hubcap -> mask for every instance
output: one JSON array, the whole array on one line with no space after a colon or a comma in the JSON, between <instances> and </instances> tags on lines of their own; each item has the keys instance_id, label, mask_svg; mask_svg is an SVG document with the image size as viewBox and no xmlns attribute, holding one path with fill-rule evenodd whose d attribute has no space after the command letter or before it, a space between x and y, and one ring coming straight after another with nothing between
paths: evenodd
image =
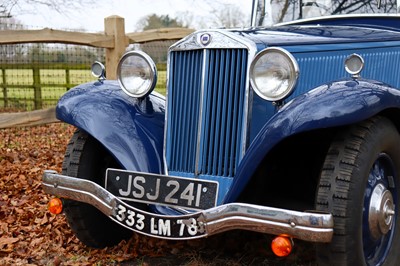
<instances>
[{"instance_id":1,"label":"hubcap","mask_svg":"<svg viewBox=\"0 0 400 266\"><path fill-rule=\"evenodd\" d=\"M393 219L395 212L395 207L393 201L392 193L388 190L381 184L378 184L374 189L372 193L370 201L369 214L368 220L369 222L369 228L372 236L376 241L381 237L389 232L393 224Z\"/></svg>"},{"instance_id":2,"label":"hubcap","mask_svg":"<svg viewBox=\"0 0 400 266\"><path fill-rule=\"evenodd\" d=\"M381 153L372 166L370 170L367 184L364 196L363 217L363 246L365 261L367 265L382 265L386 259L391 248L394 234L397 223L396 218L398 205L396 207L398 196L397 191L398 185L397 181L398 179L395 167L393 162L389 155L385 153Z\"/></svg>"}]
</instances>

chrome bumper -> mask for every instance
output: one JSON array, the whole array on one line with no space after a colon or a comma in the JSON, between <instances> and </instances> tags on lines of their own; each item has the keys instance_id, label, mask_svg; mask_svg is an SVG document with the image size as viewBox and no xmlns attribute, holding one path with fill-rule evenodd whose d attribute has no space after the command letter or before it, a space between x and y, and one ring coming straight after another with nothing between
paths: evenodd
<instances>
[{"instance_id":1,"label":"chrome bumper","mask_svg":"<svg viewBox=\"0 0 400 266\"><path fill-rule=\"evenodd\" d=\"M100 186L93 182L77 178L61 175L53 171L45 171L43 178L43 187L45 192L62 198L66 198L87 203L95 207L108 216L116 222L136 232L164 239L188 239L204 237L214 235L226 231L236 229L248 230L263 233L278 235L283 234L306 241L319 242L330 242L333 235L333 215L326 213L301 212L249 204L237 203L233 203L222 205L209 209L186 215L178 216L164 216L145 212L129 205L119 199ZM121 221L116 213L122 209L128 208L132 211L153 217L152 219L181 219L180 221L188 226L196 226L202 233L197 235L175 238L167 235L151 234L138 230L133 226L129 227Z\"/></svg>"}]
</instances>

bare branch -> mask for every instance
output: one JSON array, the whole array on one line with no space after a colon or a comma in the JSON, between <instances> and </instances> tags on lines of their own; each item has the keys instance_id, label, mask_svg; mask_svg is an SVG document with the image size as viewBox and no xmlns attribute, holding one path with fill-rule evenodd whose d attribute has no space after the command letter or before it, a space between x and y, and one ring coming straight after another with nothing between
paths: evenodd
<instances>
[{"instance_id":1,"label":"bare branch","mask_svg":"<svg viewBox=\"0 0 400 266\"><path fill-rule=\"evenodd\" d=\"M54 0L2 0L2 2L0 5L0 16L5 17L11 17L18 14L23 13L35 13L38 7L43 6L47 7L50 9L59 13L62 13L68 10L75 9L81 9L91 6L98 5L95 0L82 0L76 1Z\"/></svg>"}]
</instances>

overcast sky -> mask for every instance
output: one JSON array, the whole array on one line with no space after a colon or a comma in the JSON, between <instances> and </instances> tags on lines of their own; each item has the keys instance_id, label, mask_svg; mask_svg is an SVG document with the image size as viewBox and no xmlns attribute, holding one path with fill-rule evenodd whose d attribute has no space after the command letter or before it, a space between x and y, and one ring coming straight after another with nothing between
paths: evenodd
<instances>
[{"instance_id":1,"label":"overcast sky","mask_svg":"<svg viewBox=\"0 0 400 266\"><path fill-rule=\"evenodd\" d=\"M111 15L117 15L125 18L125 32L132 32L136 30L137 23L141 18L154 13L158 15L168 15L173 18L181 16L185 13L189 13L193 15L192 21L199 19L205 20L203 24L207 22L207 17L211 15L210 6L217 2L237 5L246 16L250 17L251 9L251 0L114 0L110 1L104 0L98 0L99 5L83 10L69 10L67 14L61 14L42 7L34 14L17 14L14 17L26 25L36 27L46 27L60 29L84 29L90 31L103 31L104 27L104 18ZM206 25L209 27L213 25Z\"/></svg>"}]
</instances>

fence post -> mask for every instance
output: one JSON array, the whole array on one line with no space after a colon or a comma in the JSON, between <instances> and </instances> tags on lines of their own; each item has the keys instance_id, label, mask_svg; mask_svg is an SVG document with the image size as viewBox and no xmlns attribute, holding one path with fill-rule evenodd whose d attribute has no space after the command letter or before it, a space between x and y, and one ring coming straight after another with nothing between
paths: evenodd
<instances>
[{"instance_id":1,"label":"fence post","mask_svg":"<svg viewBox=\"0 0 400 266\"><path fill-rule=\"evenodd\" d=\"M120 58L124 52L129 43L128 38L125 34L124 18L117 16L110 16L105 18L105 35L114 35L114 48L106 48L106 69L107 79L117 79L116 75L117 65Z\"/></svg>"},{"instance_id":2,"label":"fence post","mask_svg":"<svg viewBox=\"0 0 400 266\"><path fill-rule=\"evenodd\" d=\"M37 110L42 109L42 95L40 77L40 71L39 67L34 65L32 68L33 72L33 78L34 96L34 109Z\"/></svg>"},{"instance_id":3,"label":"fence post","mask_svg":"<svg viewBox=\"0 0 400 266\"><path fill-rule=\"evenodd\" d=\"M71 89L70 83L71 85L70 78L70 70L68 66L67 66L65 70L66 82L66 89L67 91Z\"/></svg>"},{"instance_id":4,"label":"fence post","mask_svg":"<svg viewBox=\"0 0 400 266\"><path fill-rule=\"evenodd\" d=\"M3 92L4 104L4 108L8 107L8 93L6 85L7 84L6 81L7 81L6 78L6 71L3 67L2 72L2 76Z\"/></svg>"}]
</instances>

